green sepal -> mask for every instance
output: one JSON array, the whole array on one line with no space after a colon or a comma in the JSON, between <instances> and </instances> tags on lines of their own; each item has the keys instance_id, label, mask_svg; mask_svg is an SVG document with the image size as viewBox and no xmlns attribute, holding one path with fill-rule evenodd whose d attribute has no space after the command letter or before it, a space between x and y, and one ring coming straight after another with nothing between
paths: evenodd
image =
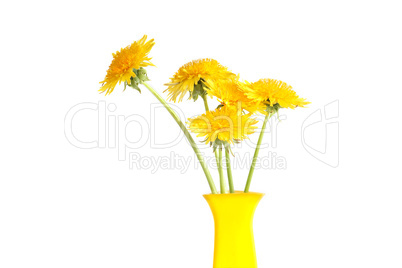
<instances>
[{"instance_id":1,"label":"green sepal","mask_svg":"<svg viewBox=\"0 0 402 268\"><path fill-rule=\"evenodd\" d=\"M270 114L273 114L278 113L278 112L281 107L277 102L276 104L275 104L272 106L271 107L268 103L266 107L266 112Z\"/></svg>"},{"instance_id":2,"label":"green sepal","mask_svg":"<svg viewBox=\"0 0 402 268\"><path fill-rule=\"evenodd\" d=\"M229 143L227 142L225 142L225 143L224 147L225 145L225 149L228 153L229 151L234 158L235 156L233 152Z\"/></svg>"},{"instance_id":3,"label":"green sepal","mask_svg":"<svg viewBox=\"0 0 402 268\"><path fill-rule=\"evenodd\" d=\"M150 81L150 79L148 78L146 70L142 67L141 67L137 70L136 75L139 79L141 83L146 81Z\"/></svg>"},{"instance_id":4,"label":"green sepal","mask_svg":"<svg viewBox=\"0 0 402 268\"><path fill-rule=\"evenodd\" d=\"M213 150L213 152L215 152L218 146L214 143L212 144Z\"/></svg>"},{"instance_id":5,"label":"green sepal","mask_svg":"<svg viewBox=\"0 0 402 268\"><path fill-rule=\"evenodd\" d=\"M146 70L142 67L141 67L138 69L133 68L133 72L135 73L135 77L131 77L130 80L130 84L126 84L125 82L125 86L124 91L127 85L131 87L141 93L141 91L139 87L139 85L146 81L150 81L150 79L148 78Z\"/></svg>"},{"instance_id":6,"label":"green sepal","mask_svg":"<svg viewBox=\"0 0 402 268\"><path fill-rule=\"evenodd\" d=\"M208 88L205 84L204 82L205 80L201 78L200 79L194 86L194 88L191 92L190 90L190 95L189 99L193 99L195 101L197 100L199 96L203 97L207 95L208 94L206 90Z\"/></svg>"},{"instance_id":7,"label":"green sepal","mask_svg":"<svg viewBox=\"0 0 402 268\"><path fill-rule=\"evenodd\" d=\"M131 77L130 80L130 87L132 87L132 88L137 90L140 94L141 92L141 91L139 87L140 81L140 80L137 76L135 77Z\"/></svg>"},{"instance_id":8,"label":"green sepal","mask_svg":"<svg viewBox=\"0 0 402 268\"><path fill-rule=\"evenodd\" d=\"M214 142L212 142L213 151L214 153L217 148L222 149L220 148L224 147L227 142L221 140L220 141L217 137Z\"/></svg>"}]
</instances>

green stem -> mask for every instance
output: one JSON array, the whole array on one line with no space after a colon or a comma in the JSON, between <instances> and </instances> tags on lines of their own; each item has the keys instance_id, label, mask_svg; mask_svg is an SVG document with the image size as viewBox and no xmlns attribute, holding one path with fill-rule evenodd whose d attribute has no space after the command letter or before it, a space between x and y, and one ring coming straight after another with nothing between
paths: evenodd
<instances>
[{"instance_id":1,"label":"green stem","mask_svg":"<svg viewBox=\"0 0 402 268\"><path fill-rule=\"evenodd\" d=\"M234 187L232 174L230 161L230 157L229 148L225 148L225 155L227 170L228 179L229 185L230 193L234 193ZM229 144L228 146L230 146Z\"/></svg>"},{"instance_id":2,"label":"green stem","mask_svg":"<svg viewBox=\"0 0 402 268\"><path fill-rule=\"evenodd\" d=\"M209 110L208 102L207 99L207 95L203 95L202 97L204 104L204 106L207 113ZM223 178L223 192L222 189L222 184L221 187L221 193L226 193L227 191L227 187L225 182ZM218 152L219 151L215 150L215 156L216 162L218 166L219 169L219 159ZM223 172L222 175L223 177Z\"/></svg>"},{"instance_id":3,"label":"green stem","mask_svg":"<svg viewBox=\"0 0 402 268\"><path fill-rule=\"evenodd\" d=\"M209 108L207 100L207 95L205 94L203 94L202 97L204 104L205 110L208 111L209 111Z\"/></svg>"},{"instance_id":4,"label":"green stem","mask_svg":"<svg viewBox=\"0 0 402 268\"><path fill-rule=\"evenodd\" d=\"M253 158L249 173L246 184L244 192L246 193L250 191L249 190L252 178L259 152L261 143L262 143L264 132L268 121L271 116L270 112L269 114L268 112L264 120L263 124L258 141Z\"/></svg>"},{"instance_id":5,"label":"green stem","mask_svg":"<svg viewBox=\"0 0 402 268\"><path fill-rule=\"evenodd\" d=\"M218 166L220 181L220 190L221 194L225 193L227 192L224 178L222 164L222 148L218 148L215 150L219 150L218 155L219 153L218 160Z\"/></svg>"},{"instance_id":6,"label":"green stem","mask_svg":"<svg viewBox=\"0 0 402 268\"><path fill-rule=\"evenodd\" d=\"M207 179L209 186L211 190L212 194L217 194L217 191L211 175L207 166L204 160L200 151L197 146L192 137L185 126L182 122L179 117L164 99L150 86L145 82L143 82L143 85L147 87L147 88L164 106L174 119L181 129L189 142L195 153L199 161Z\"/></svg>"},{"instance_id":7,"label":"green stem","mask_svg":"<svg viewBox=\"0 0 402 268\"><path fill-rule=\"evenodd\" d=\"M219 173L220 181L221 185L221 193L227 193L228 191L228 189L225 181L223 171L221 176L221 173ZM218 147L215 151L215 156L218 169L219 172L220 172L219 167L219 156L218 149L219 149ZM222 189L222 183L223 185L223 192ZM222 176L222 180L221 179Z\"/></svg>"}]
</instances>

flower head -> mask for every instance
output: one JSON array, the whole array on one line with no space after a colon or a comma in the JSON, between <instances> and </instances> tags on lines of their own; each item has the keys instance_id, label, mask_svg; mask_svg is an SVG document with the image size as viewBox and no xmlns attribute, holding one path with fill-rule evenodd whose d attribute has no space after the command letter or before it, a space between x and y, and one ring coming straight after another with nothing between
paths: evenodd
<instances>
[{"instance_id":1,"label":"flower head","mask_svg":"<svg viewBox=\"0 0 402 268\"><path fill-rule=\"evenodd\" d=\"M150 62L151 58L147 57L149 53L154 44L154 38L146 42L147 36L145 35L139 40L134 42L130 45L113 54L113 59L110 65L105 78L101 83L103 84L100 90L101 93L106 92L106 94L110 94L119 83L124 82L126 86L126 84L131 85L131 80L136 77L135 71L134 69L138 70L140 67L155 66Z\"/></svg>"},{"instance_id":2,"label":"flower head","mask_svg":"<svg viewBox=\"0 0 402 268\"><path fill-rule=\"evenodd\" d=\"M293 109L297 107L303 107L310 103L303 99L298 96L295 91L293 91L291 86L281 81L272 79L261 79L256 82L252 83L247 83L245 89L245 94L250 98L265 104L268 109L271 107L282 108L289 108Z\"/></svg>"},{"instance_id":3,"label":"flower head","mask_svg":"<svg viewBox=\"0 0 402 268\"><path fill-rule=\"evenodd\" d=\"M246 85L238 80L238 77L235 79L219 80L211 83L211 84L208 90L208 94L216 97L220 101L222 106L227 106L231 108L237 109L240 107L252 113L259 109L261 104L257 101L249 98L245 93L246 89Z\"/></svg>"},{"instance_id":4,"label":"flower head","mask_svg":"<svg viewBox=\"0 0 402 268\"><path fill-rule=\"evenodd\" d=\"M197 134L197 137L205 137L205 143L231 143L238 142L247 138L251 134L255 132L257 120L251 118L251 114L245 114L240 111L231 108L227 106L225 106L213 111L209 111L202 115L197 117L188 119L188 127L190 131Z\"/></svg>"},{"instance_id":5,"label":"flower head","mask_svg":"<svg viewBox=\"0 0 402 268\"><path fill-rule=\"evenodd\" d=\"M182 101L184 96L189 92L192 94L195 88L200 82L208 87L209 83L213 82L213 81L229 79L235 76L234 74L228 71L227 67L223 66L215 60L211 59L201 59L192 61L184 65L176 72L172 78L170 78L170 83L164 84L169 87L164 91L168 91L168 96L169 100L176 102Z\"/></svg>"}]
</instances>

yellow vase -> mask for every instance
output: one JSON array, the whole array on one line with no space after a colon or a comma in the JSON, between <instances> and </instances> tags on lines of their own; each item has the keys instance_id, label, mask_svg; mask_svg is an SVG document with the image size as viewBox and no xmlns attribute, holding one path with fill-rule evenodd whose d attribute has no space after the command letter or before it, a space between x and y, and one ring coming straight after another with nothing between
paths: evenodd
<instances>
[{"instance_id":1,"label":"yellow vase","mask_svg":"<svg viewBox=\"0 0 402 268\"><path fill-rule=\"evenodd\" d=\"M208 203L213 214L215 225L215 242L213 268L256 268L257 264L254 241L253 230L253 220L254 212L259 202L264 195L261 193L251 193L238 192L231 194L209 194L204 196Z\"/></svg>"}]
</instances>

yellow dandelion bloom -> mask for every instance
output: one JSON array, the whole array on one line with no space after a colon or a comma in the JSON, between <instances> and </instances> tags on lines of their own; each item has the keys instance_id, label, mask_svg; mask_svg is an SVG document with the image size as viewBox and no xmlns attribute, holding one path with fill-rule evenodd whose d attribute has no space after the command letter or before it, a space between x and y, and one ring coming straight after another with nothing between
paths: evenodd
<instances>
[{"instance_id":1,"label":"yellow dandelion bloom","mask_svg":"<svg viewBox=\"0 0 402 268\"><path fill-rule=\"evenodd\" d=\"M293 91L291 86L281 81L272 79L260 79L259 81L252 83L247 83L245 89L245 94L250 98L270 106L274 106L276 104L280 105L281 108L289 108L293 109L297 107L303 107L310 103L303 99L298 96L295 91Z\"/></svg>"},{"instance_id":2,"label":"yellow dandelion bloom","mask_svg":"<svg viewBox=\"0 0 402 268\"><path fill-rule=\"evenodd\" d=\"M155 66L150 62L151 58L148 55L154 44L154 38L146 42L147 36L145 35L139 40L134 42L130 45L113 54L113 59L110 65L105 78L101 83L103 84L100 90L101 93L106 92L106 95L112 93L117 84L124 82L130 85L130 78L136 76L132 69L139 69L140 67Z\"/></svg>"},{"instance_id":3,"label":"yellow dandelion bloom","mask_svg":"<svg viewBox=\"0 0 402 268\"><path fill-rule=\"evenodd\" d=\"M216 97L220 101L222 105L227 106L231 108L237 109L240 107L252 113L258 110L261 104L257 101L249 98L245 93L247 89L245 84L241 82L237 79L232 79L220 80L213 82L208 90L208 94Z\"/></svg>"},{"instance_id":4,"label":"yellow dandelion bloom","mask_svg":"<svg viewBox=\"0 0 402 268\"><path fill-rule=\"evenodd\" d=\"M184 65L175 73L170 82L165 84L168 88L164 91L167 91L169 100L176 102L182 101L184 96L189 92L191 93L194 89L194 86L198 84L201 79L208 86L209 83L222 79L229 79L235 76L232 72L228 71L227 67L221 65L220 63L213 59L198 59L190 62Z\"/></svg>"},{"instance_id":5,"label":"yellow dandelion bloom","mask_svg":"<svg viewBox=\"0 0 402 268\"><path fill-rule=\"evenodd\" d=\"M188 127L190 131L197 134L197 137L205 137L205 142L206 144L217 141L217 140L233 144L235 142L246 139L251 134L255 132L257 120L251 118L251 114L244 114L240 111L225 106L213 111L209 111L202 115L197 117L188 119Z\"/></svg>"}]
</instances>

